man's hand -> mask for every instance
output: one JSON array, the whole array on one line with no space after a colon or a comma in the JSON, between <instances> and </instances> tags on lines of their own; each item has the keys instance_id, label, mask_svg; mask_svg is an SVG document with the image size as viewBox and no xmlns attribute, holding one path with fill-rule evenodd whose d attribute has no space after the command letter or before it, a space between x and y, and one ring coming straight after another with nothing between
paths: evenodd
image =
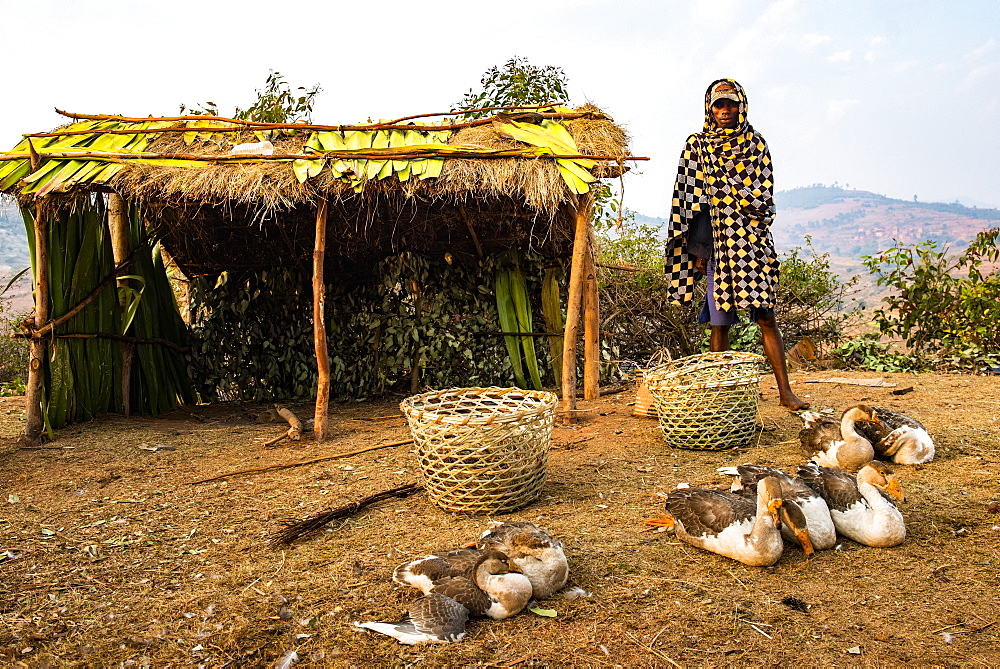
<instances>
[{"instance_id":1,"label":"man's hand","mask_svg":"<svg viewBox=\"0 0 1000 669\"><path fill-rule=\"evenodd\" d=\"M697 271L703 275L707 275L707 259L696 257L694 260L694 267Z\"/></svg>"}]
</instances>

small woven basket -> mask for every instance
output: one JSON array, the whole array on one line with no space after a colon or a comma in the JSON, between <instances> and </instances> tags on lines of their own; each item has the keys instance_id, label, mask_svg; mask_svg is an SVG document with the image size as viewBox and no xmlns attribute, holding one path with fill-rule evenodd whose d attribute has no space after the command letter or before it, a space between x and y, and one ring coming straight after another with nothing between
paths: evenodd
<instances>
[{"instance_id":1,"label":"small woven basket","mask_svg":"<svg viewBox=\"0 0 1000 669\"><path fill-rule=\"evenodd\" d=\"M511 511L524 507L538 497L545 481L548 454L558 397L550 392L495 388L457 388L430 392L408 398L399 405L409 424L428 494L435 504L446 511L462 513L493 513Z\"/></svg>"},{"instance_id":2,"label":"small woven basket","mask_svg":"<svg viewBox=\"0 0 1000 669\"><path fill-rule=\"evenodd\" d=\"M699 450L718 450L747 445L754 437L759 393L759 385L764 358L754 354L730 351L689 356L645 370L646 384L655 401L661 431L665 441L670 447Z\"/></svg>"}]
</instances>

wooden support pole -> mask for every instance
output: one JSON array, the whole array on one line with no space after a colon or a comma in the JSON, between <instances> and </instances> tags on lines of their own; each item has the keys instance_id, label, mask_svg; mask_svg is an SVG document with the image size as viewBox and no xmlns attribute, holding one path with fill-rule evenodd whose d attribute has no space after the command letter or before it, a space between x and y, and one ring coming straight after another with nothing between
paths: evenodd
<instances>
[{"instance_id":1,"label":"wooden support pole","mask_svg":"<svg viewBox=\"0 0 1000 669\"><path fill-rule=\"evenodd\" d=\"M576 410L577 360L577 337L581 316L586 265L586 255L590 249L590 231L592 212L592 197L588 193L577 198L575 209L575 231L571 269L566 311L567 311L564 333L564 343L562 377L563 409L566 413L564 418L568 422L572 420L572 411Z\"/></svg>"},{"instance_id":2,"label":"wooden support pole","mask_svg":"<svg viewBox=\"0 0 1000 669\"><path fill-rule=\"evenodd\" d=\"M108 197L108 221L114 260L116 268L120 266L123 272L128 268L124 265L119 265L130 258L129 237L129 227L127 207L123 198L118 193L111 193ZM131 416L130 406L131 370L135 352L135 345L131 342L123 342L122 350L121 390L123 402L123 411L125 416ZM119 286L126 285L127 280L119 278L117 282Z\"/></svg>"},{"instance_id":3,"label":"wooden support pole","mask_svg":"<svg viewBox=\"0 0 1000 669\"><path fill-rule=\"evenodd\" d=\"M26 390L26 422L23 440L27 445L39 445L42 440L44 425L41 406L43 391L43 382L47 352L46 339L30 339L28 380ZM48 224L43 204L36 204L34 228L35 262L34 283L35 329L41 328L49 319L48 253ZM33 161L33 170L37 168Z\"/></svg>"},{"instance_id":4,"label":"wooden support pole","mask_svg":"<svg viewBox=\"0 0 1000 669\"><path fill-rule=\"evenodd\" d=\"M318 381L314 420L314 435L317 443L324 442L327 436L330 383L330 371L325 320L325 295L324 266L327 228L327 199L321 196L317 209L312 281L313 299L314 342L318 373Z\"/></svg>"},{"instance_id":5,"label":"wooden support pole","mask_svg":"<svg viewBox=\"0 0 1000 669\"><path fill-rule=\"evenodd\" d=\"M584 354L584 383L583 396L585 400L594 400L600 397L600 324L599 301L594 252L592 235L588 235L587 244L588 248L585 258L587 262L584 281L583 294Z\"/></svg>"}]
</instances>

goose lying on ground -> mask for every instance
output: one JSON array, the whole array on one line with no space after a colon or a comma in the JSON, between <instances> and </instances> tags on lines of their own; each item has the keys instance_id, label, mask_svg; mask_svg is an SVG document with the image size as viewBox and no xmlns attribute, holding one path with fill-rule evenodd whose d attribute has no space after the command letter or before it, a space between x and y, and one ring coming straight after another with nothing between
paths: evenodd
<instances>
[{"instance_id":1,"label":"goose lying on ground","mask_svg":"<svg viewBox=\"0 0 1000 669\"><path fill-rule=\"evenodd\" d=\"M771 566L780 558L783 548L778 512L782 505L780 482L774 477L764 477L756 484L756 501L730 492L696 488L679 488L666 495L666 509L674 525L676 536L686 542L709 551L717 553L752 566ZM799 522L794 518L789 518L793 522ZM802 526L802 532L809 532Z\"/></svg>"},{"instance_id":2,"label":"goose lying on ground","mask_svg":"<svg viewBox=\"0 0 1000 669\"><path fill-rule=\"evenodd\" d=\"M513 564L530 580L533 590L533 596L537 599L545 598L564 587L567 582L569 574L568 564L562 543L547 532L528 522L518 521L492 522L490 529L484 532L478 542L478 548L483 550L490 549L499 551L508 556Z\"/></svg>"},{"instance_id":3,"label":"goose lying on ground","mask_svg":"<svg viewBox=\"0 0 1000 669\"><path fill-rule=\"evenodd\" d=\"M890 547L902 543L906 535L905 520L890 496L905 500L899 481L888 466L878 461L872 461L862 466L856 477L834 468L825 467L812 463L798 468L798 476L805 481L824 498L829 506L832 519L839 533L861 544L876 547Z\"/></svg>"},{"instance_id":4,"label":"goose lying on ground","mask_svg":"<svg viewBox=\"0 0 1000 669\"><path fill-rule=\"evenodd\" d=\"M782 508L793 505L797 506L803 514L808 532L808 538L812 549L821 550L832 548L836 542L836 530L826 501L803 480L789 475L778 469L766 466L748 464L739 466L718 468L718 472L734 477L730 491L740 494L752 494L756 491L757 483L764 477L773 476L780 482L783 503ZM800 537L793 532L791 524L783 521L780 529L784 538L805 548Z\"/></svg>"},{"instance_id":5,"label":"goose lying on ground","mask_svg":"<svg viewBox=\"0 0 1000 669\"><path fill-rule=\"evenodd\" d=\"M822 466L839 468L853 473L875 456L872 443L857 431L857 425L861 423L874 423L878 420L871 408L865 405L859 404L846 408L839 421L815 412L803 412L800 416L806 425L799 433L801 446L806 457Z\"/></svg>"},{"instance_id":6,"label":"goose lying on ground","mask_svg":"<svg viewBox=\"0 0 1000 669\"><path fill-rule=\"evenodd\" d=\"M890 409L875 407L873 409L878 421L874 423L858 423L857 428L858 432L872 443L877 457L887 459L898 464L921 464L932 461L935 454L935 445L928 432L920 422L907 415Z\"/></svg>"},{"instance_id":7,"label":"goose lying on ground","mask_svg":"<svg viewBox=\"0 0 1000 669\"><path fill-rule=\"evenodd\" d=\"M407 615L399 622L354 622L355 627L367 629L391 636L405 644L458 642L463 639L468 618L476 616L503 619L520 612L528 603L532 594L531 582L522 573L510 572L506 555L491 550L457 549L434 554L403 564L394 571L393 581L417 588L426 595L411 603Z\"/></svg>"},{"instance_id":8,"label":"goose lying on ground","mask_svg":"<svg viewBox=\"0 0 1000 669\"><path fill-rule=\"evenodd\" d=\"M426 595L433 592L446 595L464 605L472 616L485 616L500 620L516 614L526 606L532 595L531 581L523 574L511 571L507 556L497 551L461 548L436 553L402 564L394 571L393 581L416 588Z\"/></svg>"}]
</instances>

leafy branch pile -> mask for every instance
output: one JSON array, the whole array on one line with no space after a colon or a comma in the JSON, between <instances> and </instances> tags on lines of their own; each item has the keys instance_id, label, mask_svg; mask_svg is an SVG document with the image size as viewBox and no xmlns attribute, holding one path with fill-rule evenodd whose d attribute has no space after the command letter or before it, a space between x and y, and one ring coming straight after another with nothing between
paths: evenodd
<instances>
[{"instance_id":1,"label":"leafy branch pile","mask_svg":"<svg viewBox=\"0 0 1000 669\"><path fill-rule=\"evenodd\" d=\"M501 265L494 256L466 268L406 252L381 261L365 284L339 279L327 287L327 324L333 396L342 400L378 397L390 392L409 393L415 378L421 387L514 385L514 372L502 340L494 289ZM308 275L284 269L263 272L238 280L225 274L213 283L200 279L192 281L193 332L197 340L192 357L203 398L254 400L313 397L317 385L311 322L311 292ZM540 256L519 258L527 295L537 302L544 271ZM550 369L551 362L546 345L535 348L539 369Z\"/></svg>"}]
</instances>

